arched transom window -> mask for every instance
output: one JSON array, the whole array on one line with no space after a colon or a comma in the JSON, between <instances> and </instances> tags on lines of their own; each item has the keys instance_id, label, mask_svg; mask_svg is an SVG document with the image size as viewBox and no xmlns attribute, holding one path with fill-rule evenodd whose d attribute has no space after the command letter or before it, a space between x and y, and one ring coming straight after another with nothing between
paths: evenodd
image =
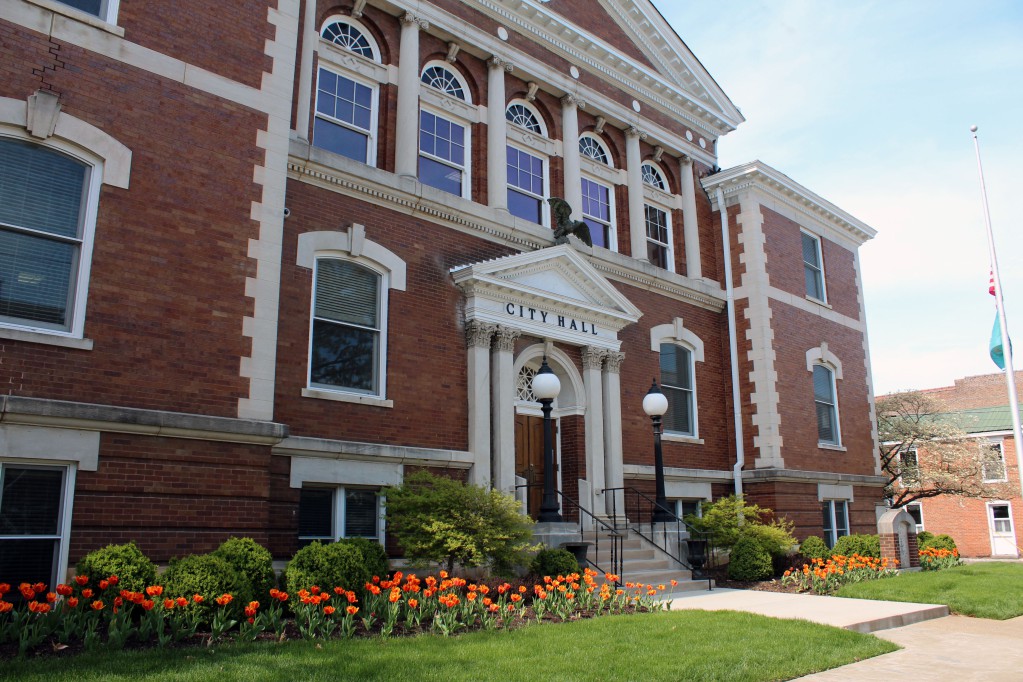
<instances>
[{"instance_id":1,"label":"arched transom window","mask_svg":"<svg viewBox=\"0 0 1023 682\"><path fill-rule=\"evenodd\" d=\"M543 134L541 125L535 114L522 104L513 104L506 110L506 119L510 122L534 133L539 134Z\"/></svg>"},{"instance_id":2,"label":"arched transom window","mask_svg":"<svg viewBox=\"0 0 1023 682\"><path fill-rule=\"evenodd\" d=\"M659 169L648 163L644 163L641 168L642 174L642 179L645 184L660 190L667 191L667 184Z\"/></svg>"},{"instance_id":3,"label":"arched transom window","mask_svg":"<svg viewBox=\"0 0 1023 682\"><path fill-rule=\"evenodd\" d=\"M424 70L421 79L423 83L455 98L465 101L466 97L464 90L460 82L451 71L439 66L430 66Z\"/></svg>"},{"instance_id":4,"label":"arched transom window","mask_svg":"<svg viewBox=\"0 0 1023 682\"><path fill-rule=\"evenodd\" d=\"M607 153L601 145L593 137L582 137L579 142L580 153L596 161L605 165L610 165Z\"/></svg>"}]
</instances>

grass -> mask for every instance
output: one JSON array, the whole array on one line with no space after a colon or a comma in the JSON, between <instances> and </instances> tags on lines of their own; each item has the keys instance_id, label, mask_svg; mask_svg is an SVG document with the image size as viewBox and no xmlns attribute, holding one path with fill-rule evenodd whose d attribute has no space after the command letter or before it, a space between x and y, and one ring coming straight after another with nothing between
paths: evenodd
<instances>
[{"instance_id":1,"label":"grass","mask_svg":"<svg viewBox=\"0 0 1023 682\"><path fill-rule=\"evenodd\" d=\"M548 680L639 680L760 681L790 679L893 651L898 646L874 637L802 621L772 619L748 613L688 611L606 617L565 623L532 626L511 631L479 632L452 638L425 636L385 640L379 638L347 641L235 644L206 648L88 653L74 658L3 662L0 677L8 675L22 682L152 680L225 682L229 680L371 680L441 682L489 680L541 682Z\"/></svg>"},{"instance_id":2,"label":"grass","mask_svg":"<svg viewBox=\"0 0 1023 682\"><path fill-rule=\"evenodd\" d=\"M844 586L836 594L841 597L938 604L946 604L953 613L976 617L1002 620L1023 615L1023 564L1003 562L984 562L965 565L939 571L904 573L896 577Z\"/></svg>"}]
</instances>

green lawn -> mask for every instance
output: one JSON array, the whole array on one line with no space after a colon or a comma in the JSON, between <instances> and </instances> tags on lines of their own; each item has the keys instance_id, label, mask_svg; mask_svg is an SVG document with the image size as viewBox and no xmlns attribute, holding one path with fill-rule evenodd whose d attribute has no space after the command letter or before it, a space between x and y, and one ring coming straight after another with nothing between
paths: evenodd
<instances>
[{"instance_id":1,"label":"green lawn","mask_svg":"<svg viewBox=\"0 0 1023 682\"><path fill-rule=\"evenodd\" d=\"M952 612L963 615L1002 620L1023 615L1023 564L1004 562L982 562L931 572L904 573L896 577L848 585L838 591L836 596L868 599L898 601L947 605Z\"/></svg>"},{"instance_id":2,"label":"green lawn","mask_svg":"<svg viewBox=\"0 0 1023 682\"><path fill-rule=\"evenodd\" d=\"M375 639L345 641L243 644L205 648L88 654L73 658L0 663L0 677L7 675L20 681L159 680L224 682L228 680L375 680L429 682L520 680L528 682L586 680L700 680L786 680L892 651L898 646L874 637L802 621L772 619L747 613L687 611L596 618L569 623L532 626L508 632L481 632L450 638L431 636L385 640Z\"/></svg>"}]
</instances>

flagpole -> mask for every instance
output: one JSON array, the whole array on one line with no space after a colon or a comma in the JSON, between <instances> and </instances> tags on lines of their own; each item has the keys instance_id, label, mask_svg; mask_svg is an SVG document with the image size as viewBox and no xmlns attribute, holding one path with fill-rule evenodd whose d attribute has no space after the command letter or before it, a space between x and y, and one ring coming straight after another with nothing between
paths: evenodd
<instances>
[{"instance_id":1,"label":"flagpole","mask_svg":"<svg viewBox=\"0 0 1023 682\"><path fill-rule=\"evenodd\" d=\"M1012 348L1009 340L1008 323L1006 317L997 258L992 228L985 182L977 134L978 127L974 125L970 128L973 138L981 187L983 208L993 280L994 280L996 305L1000 321L1002 345L1005 362L1005 371L1008 390L1010 407L1013 423L1013 431L1017 460L1018 474L1020 478L1021 494L1023 494L1023 430L1021 424L1012 355Z\"/></svg>"}]
</instances>

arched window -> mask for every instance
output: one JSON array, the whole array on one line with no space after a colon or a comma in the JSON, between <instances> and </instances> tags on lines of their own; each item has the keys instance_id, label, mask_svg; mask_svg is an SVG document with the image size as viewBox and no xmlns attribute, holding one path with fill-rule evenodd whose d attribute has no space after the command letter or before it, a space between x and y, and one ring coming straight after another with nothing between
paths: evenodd
<instances>
[{"instance_id":1,"label":"arched window","mask_svg":"<svg viewBox=\"0 0 1023 682\"><path fill-rule=\"evenodd\" d=\"M641 168L642 174L642 179L645 184L663 191L667 191L667 184L661 171L649 163L644 163Z\"/></svg>"},{"instance_id":2,"label":"arched window","mask_svg":"<svg viewBox=\"0 0 1023 682\"><path fill-rule=\"evenodd\" d=\"M450 70L440 66L430 66L424 70L421 79L423 83L455 98L465 101L466 97L465 91L459 80Z\"/></svg>"},{"instance_id":3,"label":"arched window","mask_svg":"<svg viewBox=\"0 0 1023 682\"><path fill-rule=\"evenodd\" d=\"M515 103L509 106L506 112L506 119L513 124L537 134L544 134L538 117L532 111L522 104Z\"/></svg>"},{"instance_id":4,"label":"arched window","mask_svg":"<svg viewBox=\"0 0 1023 682\"><path fill-rule=\"evenodd\" d=\"M584 164L581 182L582 210L583 218L590 230L590 235L594 245L616 250L614 211L614 188L595 174L586 174ZM596 164L597 168L612 166L609 152L600 140L591 134L584 134L579 141L579 150L584 161L588 160L592 164Z\"/></svg>"},{"instance_id":5,"label":"arched window","mask_svg":"<svg viewBox=\"0 0 1023 682\"><path fill-rule=\"evenodd\" d=\"M507 149L507 177L508 185L507 196L508 210L512 215L543 225L547 213L544 199L547 193L547 177L548 157L536 136L546 139L546 132L539 116L524 103L512 103L506 110L506 121L532 135L520 133L514 129L509 131L510 140Z\"/></svg>"},{"instance_id":6,"label":"arched window","mask_svg":"<svg viewBox=\"0 0 1023 682\"><path fill-rule=\"evenodd\" d=\"M321 33L321 37L328 41L363 57L373 60L377 59L374 49L366 35L361 29L346 21L335 20L326 24Z\"/></svg>"},{"instance_id":7,"label":"arched window","mask_svg":"<svg viewBox=\"0 0 1023 682\"><path fill-rule=\"evenodd\" d=\"M610 165L609 160L609 156L605 148L593 137L585 136L580 139L579 144L580 153L585 156L605 165Z\"/></svg>"}]
</instances>

